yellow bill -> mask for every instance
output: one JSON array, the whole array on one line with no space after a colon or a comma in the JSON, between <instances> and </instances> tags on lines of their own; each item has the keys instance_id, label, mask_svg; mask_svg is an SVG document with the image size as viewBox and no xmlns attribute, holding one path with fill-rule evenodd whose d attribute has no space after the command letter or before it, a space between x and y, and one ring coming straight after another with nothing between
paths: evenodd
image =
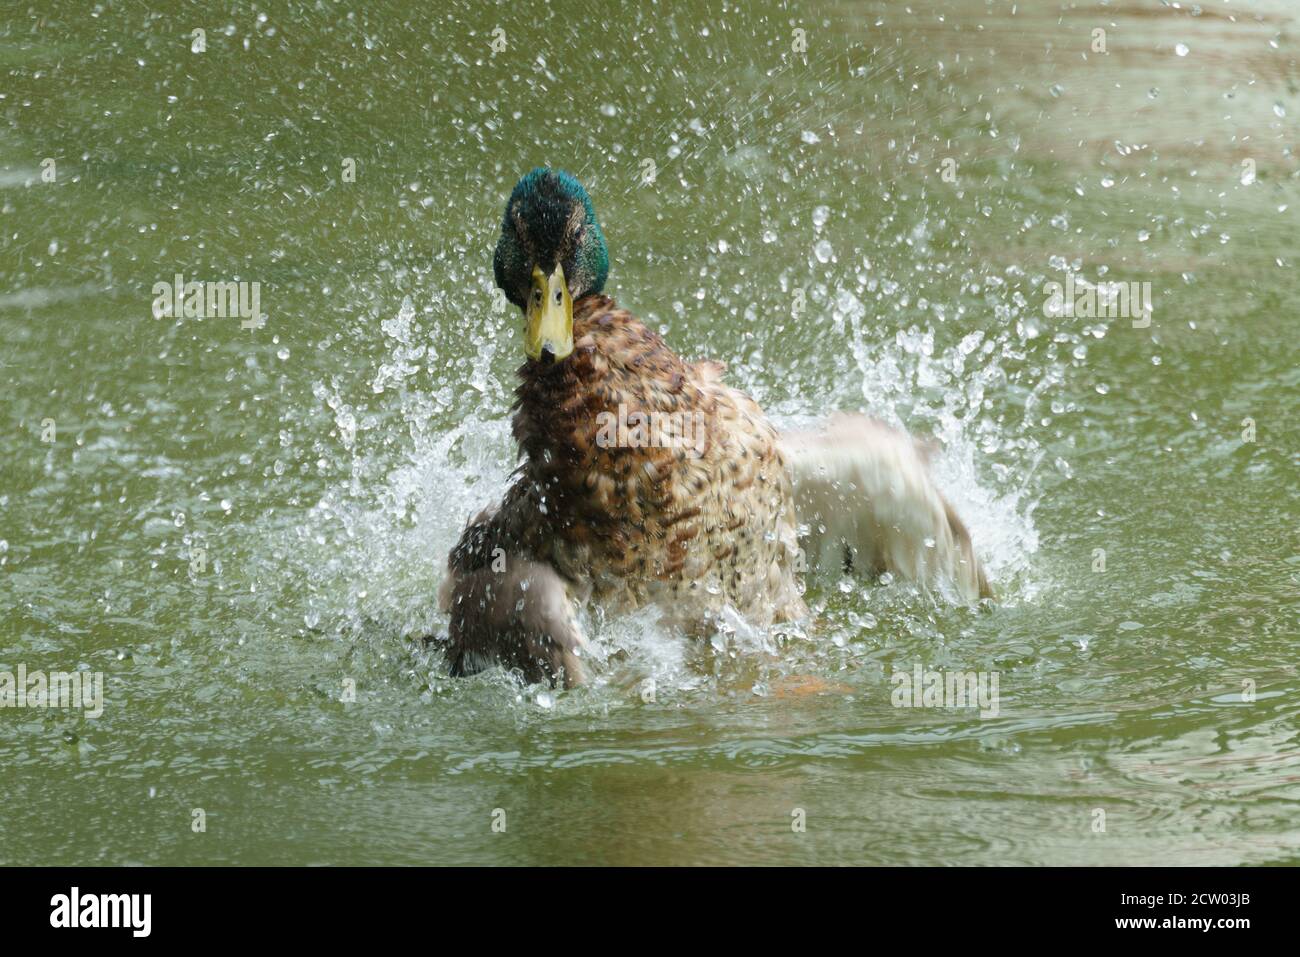
<instances>
[{"instance_id":1,"label":"yellow bill","mask_svg":"<svg viewBox=\"0 0 1300 957\"><path fill-rule=\"evenodd\" d=\"M573 351L573 305L562 266L557 264L550 276L545 275L539 267L533 267L532 283L526 311L525 350L528 357L535 360L542 359L557 361L566 357Z\"/></svg>"}]
</instances>

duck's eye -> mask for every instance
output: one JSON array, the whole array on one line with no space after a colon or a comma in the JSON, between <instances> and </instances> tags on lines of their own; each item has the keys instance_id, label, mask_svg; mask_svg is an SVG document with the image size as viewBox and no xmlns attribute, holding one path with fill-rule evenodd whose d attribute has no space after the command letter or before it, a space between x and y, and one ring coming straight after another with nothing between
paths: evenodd
<instances>
[{"instance_id":1,"label":"duck's eye","mask_svg":"<svg viewBox=\"0 0 1300 957\"><path fill-rule=\"evenodd\" d=\"M557 290L555 294L555 300L556 304L562 304L562 292Z\"/></svg>"}]
</instances>

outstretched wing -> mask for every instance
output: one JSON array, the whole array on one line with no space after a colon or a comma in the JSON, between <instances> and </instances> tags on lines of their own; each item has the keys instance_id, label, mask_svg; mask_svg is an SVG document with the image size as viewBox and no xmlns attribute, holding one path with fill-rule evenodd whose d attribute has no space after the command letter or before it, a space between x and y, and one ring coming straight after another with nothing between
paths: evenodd
<instances>
[{"instance_id":1,"label":"outstretched wing","mask_svg":"<svg viewBox=\"0 0 1300 957\"><path fill-rule=\"evenodd\" d=\"M527 681L562 681L566 689L584 683L586 675L580 658L586 646L564 579L550 565L508 551L508 537L498 535L497 514L487 510L470 523L448 561L448 574L439 591L440 608L449 614L449 663L451 676L468 676L498 664L521 670Z\"/></svg>"},{"instance_id":2,"label":"outstretched wing","mask_svg":"<svg viewBox=\"0 0 1300 957\"><path fill-rule=\"evenodd\" d=\"M875 419L859 414L835 414L820 430L784 433L781 439L794 484L796 510L800 524L808 527L804 548L815 566L842 567L846 561L856 568L873 573L887 572L923 583L952 582L966 601L993 595L985 571L975 555L969 532L936 486L928 471L925 453L911 437Z\"/></svg>"}]
</instances>

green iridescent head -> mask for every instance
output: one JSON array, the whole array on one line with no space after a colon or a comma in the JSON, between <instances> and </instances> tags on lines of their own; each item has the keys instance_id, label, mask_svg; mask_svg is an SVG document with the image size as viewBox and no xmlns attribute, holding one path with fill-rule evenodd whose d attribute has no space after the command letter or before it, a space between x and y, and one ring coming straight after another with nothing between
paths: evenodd
<instances>
[{"instance_id":1,"label":"green iridescent head","mask_svg":"<svg viewBox=\"0 0 1300 957\"><path fill-rule=\"evenodd\" d=\"M603 290L609 267L608 251L589 196L576 178L566 172L539 167L526 174L515 186L506 207L494 260L495 281L509 300L524 311L526 318L525 350L530 359L549 362L563 360L572 350L572 301Z\"/></svg>"}]
</instances>

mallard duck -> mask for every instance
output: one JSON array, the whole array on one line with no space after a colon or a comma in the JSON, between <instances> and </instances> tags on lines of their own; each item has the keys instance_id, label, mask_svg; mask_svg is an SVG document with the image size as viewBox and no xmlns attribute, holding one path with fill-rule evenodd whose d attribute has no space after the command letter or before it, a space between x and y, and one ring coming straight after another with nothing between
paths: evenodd
<instances>
[{"instance_id":1,"label":"mallard duck","mask_svg":"<svg viewBox=\"0 0 1300 957\"><path fill-rule=\"evenodd\" d=\"M616 614L654 604L670 623L689 630L706 624L728 606L758 628L807 616L800 580L806 561L930 582L947 579L968 601L992 594L967 532L928 474L925 451L904 434L863 415L840 415L813 432L780 434L753 399L725 383L720 362L688 362L603 291L610 267L607 246L590 198L576 178L562 171L538 167L517 182L506 206L494 259L495 283L523 314L525 362L519 367L512 429L522 460L502 501L471 519L450 555L439 604L449 616L450 674L468 675L497 664L519 669L527 680L577 685L586 680L585 639L574 612L584 602Z\"/></svg>"}]
</instances>

